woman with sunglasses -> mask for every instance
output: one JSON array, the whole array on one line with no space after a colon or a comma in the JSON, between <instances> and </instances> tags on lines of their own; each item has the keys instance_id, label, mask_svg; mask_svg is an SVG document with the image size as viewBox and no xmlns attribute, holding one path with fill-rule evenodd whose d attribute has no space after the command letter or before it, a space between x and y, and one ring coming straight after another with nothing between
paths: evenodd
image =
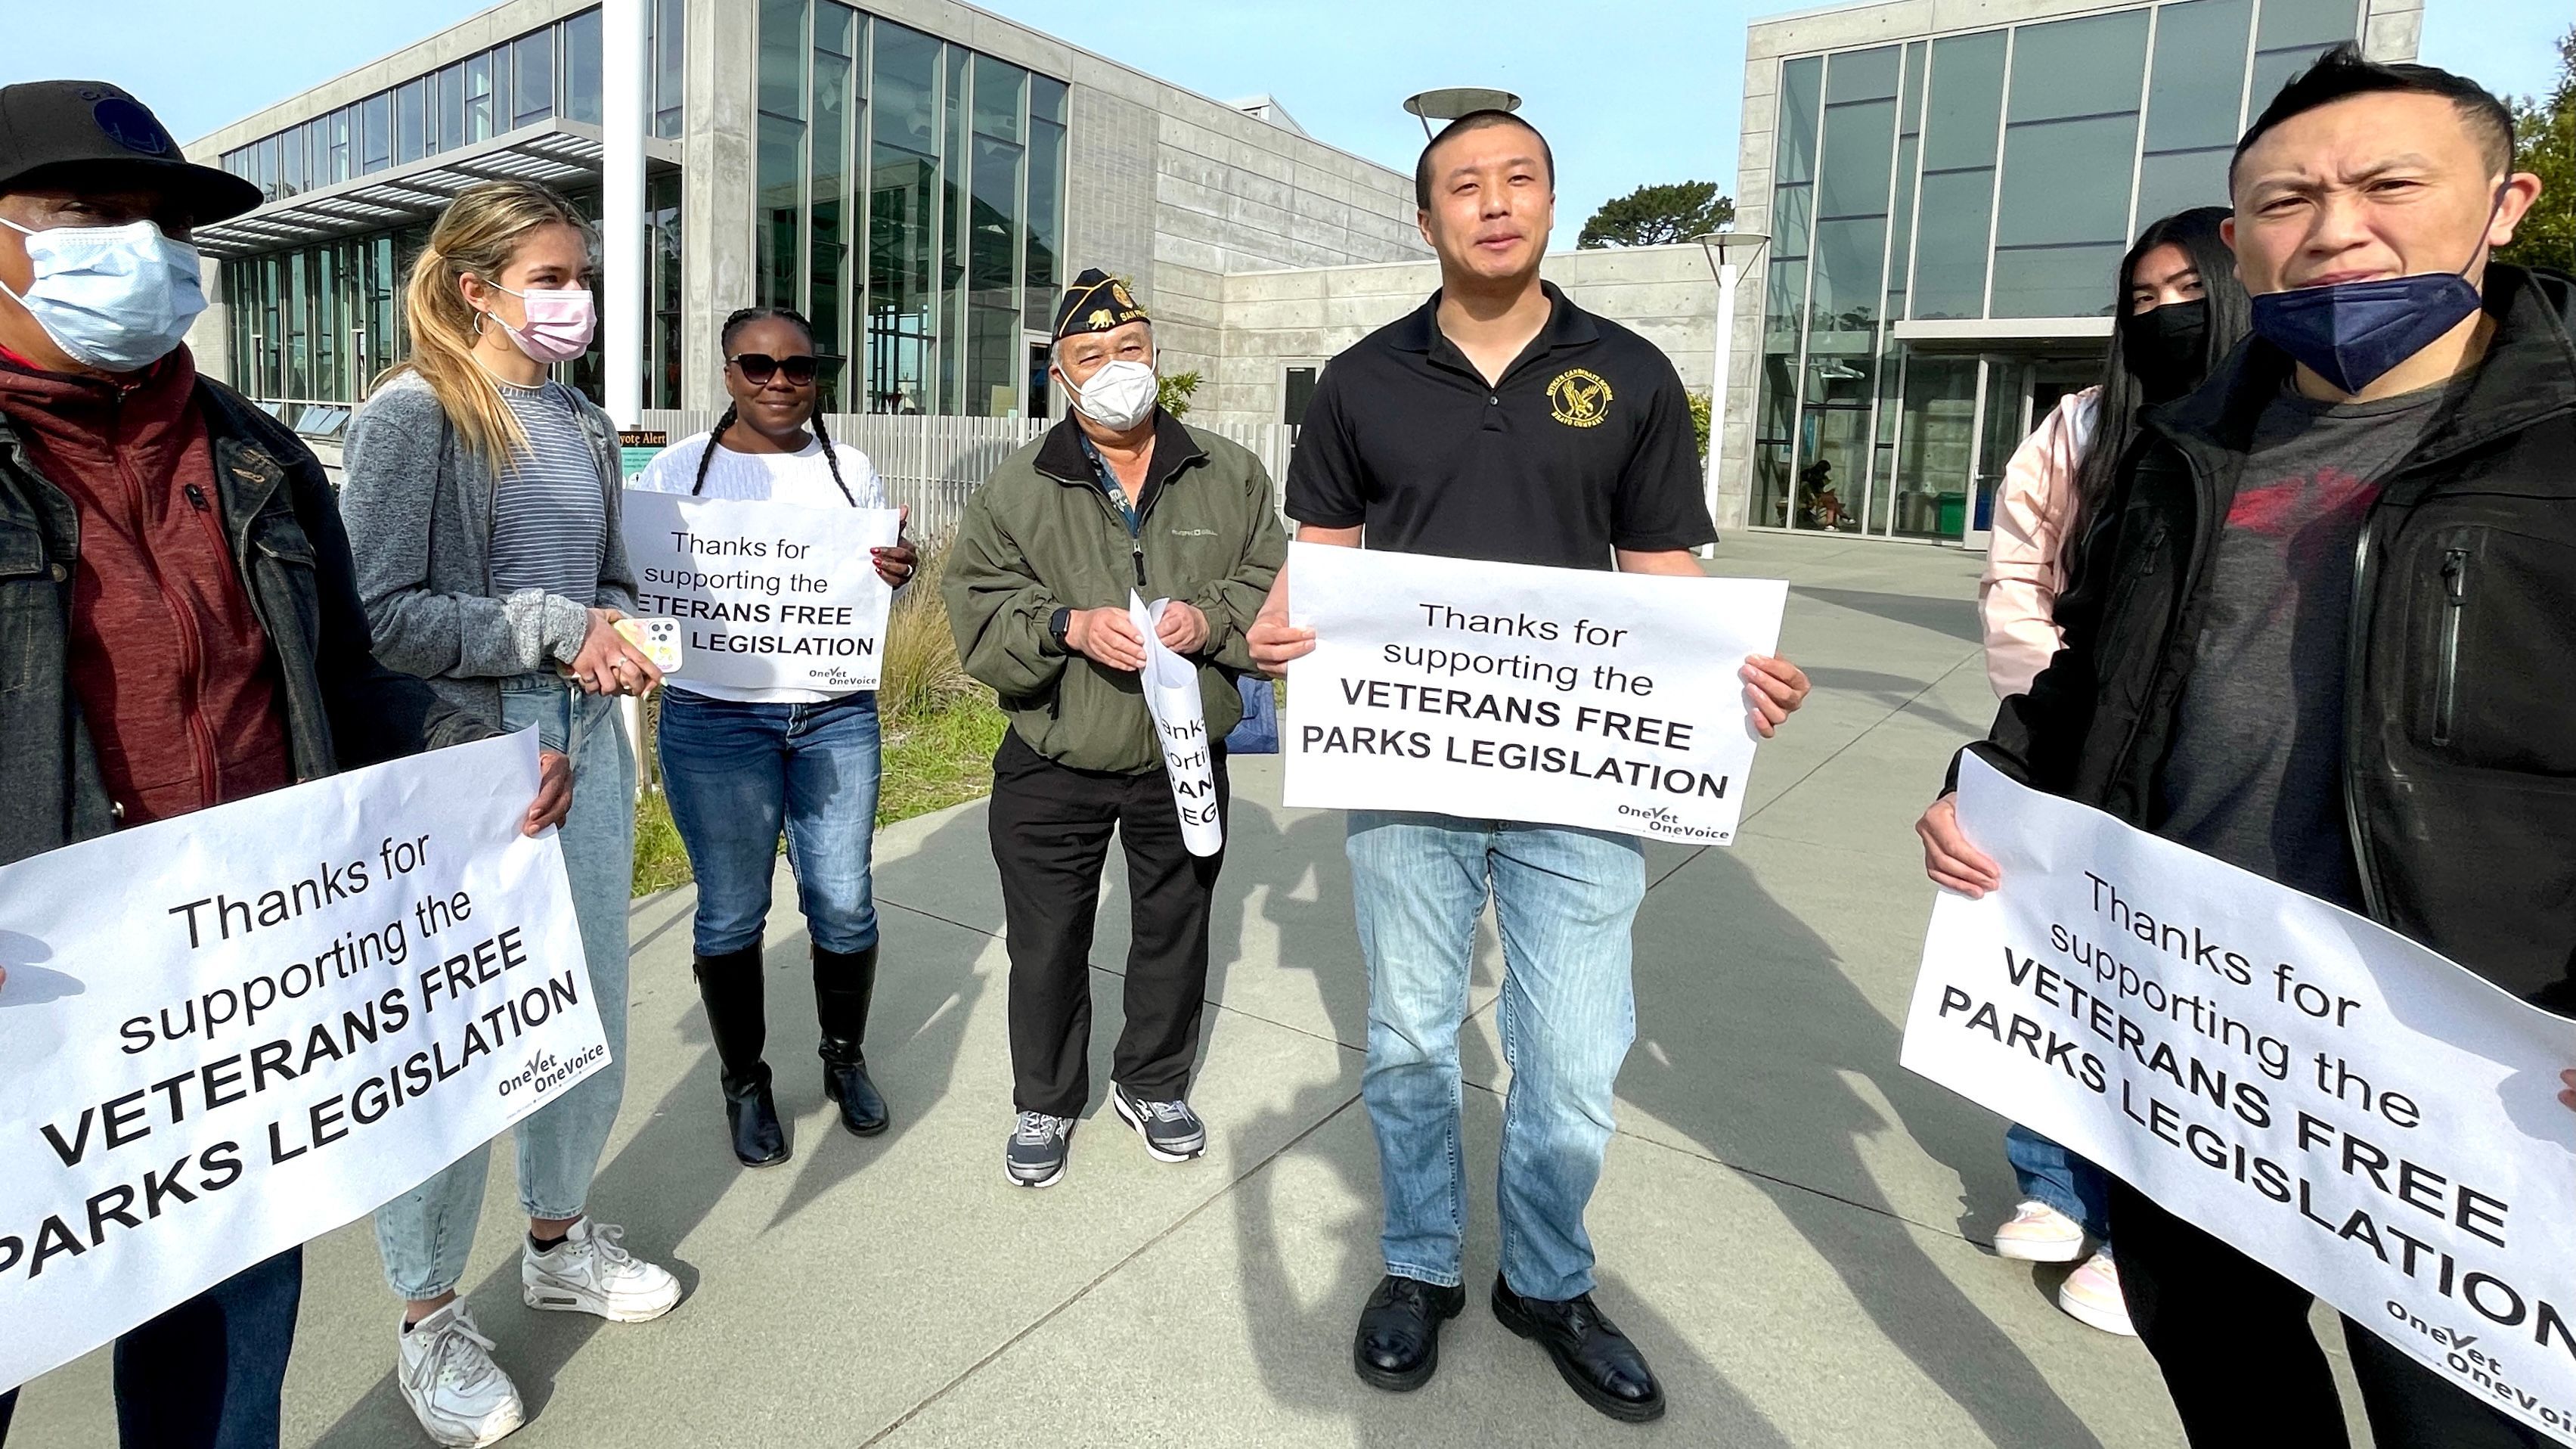
<instances>
[{"instance_id":1,"label":"woman with sunglasses","mask_svg":"<svg viewBox=\"0 0 2576 1449\"><path fill-rule=\"evenodd\" d=\"M763 1057L765 1026L762 938L782 830L809 936L825 1093L852 1134L875 1135L889 1125L887 1107L868 1075L862 1045L877 967L878 929L870 877L871 844L881 773L875 692L739 687L674 679L662 700L657 742L668 801L695 875L694 970L715 1046L733 1152L746 1167L772 1166L790 1157ZM817 508L884 508L885 491L864 452L829 440L817 404L818 357L809 323L784 307L733 312L720 333L730 405L709 433L685 439L652 460L636 486L660 492ZM892 587L909 581L915 550L901 542L874 551L875 571Z\"/></svg>"}]
</instances>

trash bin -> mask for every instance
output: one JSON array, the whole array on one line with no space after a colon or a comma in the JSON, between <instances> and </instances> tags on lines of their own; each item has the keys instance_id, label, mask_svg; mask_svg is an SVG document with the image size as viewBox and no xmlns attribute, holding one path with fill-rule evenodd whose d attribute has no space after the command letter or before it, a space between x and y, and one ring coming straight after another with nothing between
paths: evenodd
<instances>
[{"instance_id":1,"label":"trash bin","mask_svg":"<svg viewBox=\"0 0 2576 1449\"><path fill-rule=\"evenodd\" d=\"M1943 492L1937 495L1937 534L1947 538L1964 538L1967 513L1967 495L1963 492Z\"/></svg>"}]
</instances>

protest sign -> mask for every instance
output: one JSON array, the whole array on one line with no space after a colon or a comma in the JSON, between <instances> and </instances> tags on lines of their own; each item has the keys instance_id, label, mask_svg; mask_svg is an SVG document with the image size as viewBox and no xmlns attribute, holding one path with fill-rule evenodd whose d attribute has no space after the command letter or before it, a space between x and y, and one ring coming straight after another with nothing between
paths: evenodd
<instances>
[{"instance_id":1,"label":"protest sign","mask_svg":"<svg viewBox=\"0 0 2576 1449\"><path fill-rule=\"evenodd\" d=\"M0 1389L74 1358L250 1265L352 1220L425 1179L607 1062L557 839L522 837L518 829L539 782L534 730L341 775L62 848L0 869L0 1143Z\"/></svg>"},{"instance_id":2,"label":"protest sign","mask_svg":"<svg viewBox=\"0 0 2576 1449\"><path fill-rule=\"evenodd\" d=\"M1140 682L1163 752L1187 851L1195 856L1213 856L1223 848L1223 826L1215 790L1210 746L1196 668L1164 645L1155 632L1170 600L1158 599L1149 606L1132 589L1128 617L1144 641L1146 659Z\"/></svg>"},{"instance_id":3,"label":"protest sign","mask_svg":"<svg viewBox=\"0 0 2576 1449\"><path fill-rule=\"evenodd\" d=\"M1310 544L1290 545L1291 622L1318 632L1315 650L1292 665L1283 741L1286 805L1411 810L1584 827L1683 842L1728 844L1734 835L1755 743L1741 668L1747 656L1774 652L1785 601L1785 582L1629 574L1516 565Z\"/></svg>"},{"instance_id":4,"label":"protest sign","mask_svg":"<svg viewBox=\"0 0 2576 1449\"><path fill-rule=\"evenodd\" d=\"M876 572L870 549L896 545L902 515L894 509L811 508L781 503L698 498L631 488L624 495L622 529L644 614L673 617L684 626L683 664L673 679L737 687L844 691L877 688L881 667L881 646L892 590Z\"/></svg>"},{"instance_id":5,"label":"protest sign","mask_svg":"<svg viewBox=\"0 0 2576 1449\"><path fill-rule=\"evenodd\" d=\"M1957 813L1965 833L2000 865L2002 888L1977 901L1946 892L1936 904L1903 1043L1902 1064L2061 1143L2314 1293L2474 1397L2566 1443L2576 1440L2576 1115L2557 1102L2558 1072L2576 1064L2576 1024L2528 1005L2449 960L2366 919L2075 805L2017 786L1972 755L1963 765ZM2248 1360L2245 1392L2262 1393L2260 1359Z\"/></svg>"}]
</instances>

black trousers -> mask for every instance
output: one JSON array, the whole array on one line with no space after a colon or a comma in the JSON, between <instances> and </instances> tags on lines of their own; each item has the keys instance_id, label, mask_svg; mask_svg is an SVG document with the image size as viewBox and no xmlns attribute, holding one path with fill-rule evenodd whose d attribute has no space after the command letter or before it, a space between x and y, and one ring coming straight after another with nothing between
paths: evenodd
<instances>
[{"instance_id":1,"label":"black trousers","mask_svg":"<svg viewBox=\"0 0 2576 1449\"><path fill-rule=\"evenodd\" d=\"M1089 1103L1088 1060L1091 1018L1090 957L1102 875L1113 827L1124 848L1131 896L1131 940L1123 991L1125 1020L1113 1058L1113 1077L1149 1100L1184 1097L1197 1049L1209 958L1210 903L1223 858L1190 856L1164 771L1125 776L1072 769L1041 756L1008 731L994 761L995 785L989 809L991 841L1005 902L1010 973L1008 1013L1017 1109L1077 1117ZM1222 746L1212 758L1221 821L1231 797Z\"/></svg>"},{"instance_id":2,"label":"black trousers","mask_svg":"<svg viewBox=\"0 0 2576 1449\"><path fill-rule=\"evenodd\" d=\"M2114 1179L2111 1212L2119 1276L2135 1328L2158 1363L2193 1449L2345 1449L2349 1442L2329 1363L2310 1326L2311 1294ZM2541 1449L2553 1442L2501 1415L2361 1325L2345 1320L2345 1338L2377 1449Z\"/></svg>"}]
</instances>

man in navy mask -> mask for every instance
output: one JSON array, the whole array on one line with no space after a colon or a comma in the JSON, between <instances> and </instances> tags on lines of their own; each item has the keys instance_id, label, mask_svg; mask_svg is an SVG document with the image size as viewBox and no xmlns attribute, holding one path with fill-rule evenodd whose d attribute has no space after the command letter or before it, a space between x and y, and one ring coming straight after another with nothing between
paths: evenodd
<instances>
[{"instance_id":1,"label":"man in navy mask","mask_svg":"<svg viewBox=\"0 0 2576 1449\"><path fill-rule=\"evenodd\" d=\"M2471 81L2425 66L2372 64L2344 46L2286 85L2238 145L2231 171L2234 246L2256 333L2193 395L2154 412L2057 610L2065 645L2027 694L2008 699L1981 754L2011 775L2381 921L2547 1009L2576 1015L2576 629L2576 282L2490 261L2541 192L2537 177L2514 173L2511 115ZM2345 1419L2301 1289L2116 1182L2112 1205L2124 1294L2194 1445L2344 1445ZM2344 1336L2378 1449L2484 1449L2545 1443L2356 1324ZM1933 880L1974 895L1996 885L1995 866L1964 837L1946 796L1919 823Z\"/></svg>"},{"instance_id":2,"label":"man in navy mask","mask_svg":"<svg viewBox=\"0 0 2576 1449\"><path fill-rule=\"evenodd\" d=\"M487 735L485 727L441 703L422 680L377 665L333 494L317 462L296 437L231 390L199 377L182 338L205 304L190 229L252 210L261 198L250 182L186 161L162 124L126 92L100 82L43 81L0 87L0 742L0 865L132 825L178 816L336 771ZM120 1337L114 1349L114 1385L124 1445L264 1449L279 1442L280 1393L301 1289L300 1250L289 1248ZM560 821L571 797L567 762L549 753L541 792L522 824L531 833ZM0 1385L0 1440L6 1437L16 1391ZM0 973L0 1008L11 1007L11 983Z\"/></svg>"}]
</instances>

